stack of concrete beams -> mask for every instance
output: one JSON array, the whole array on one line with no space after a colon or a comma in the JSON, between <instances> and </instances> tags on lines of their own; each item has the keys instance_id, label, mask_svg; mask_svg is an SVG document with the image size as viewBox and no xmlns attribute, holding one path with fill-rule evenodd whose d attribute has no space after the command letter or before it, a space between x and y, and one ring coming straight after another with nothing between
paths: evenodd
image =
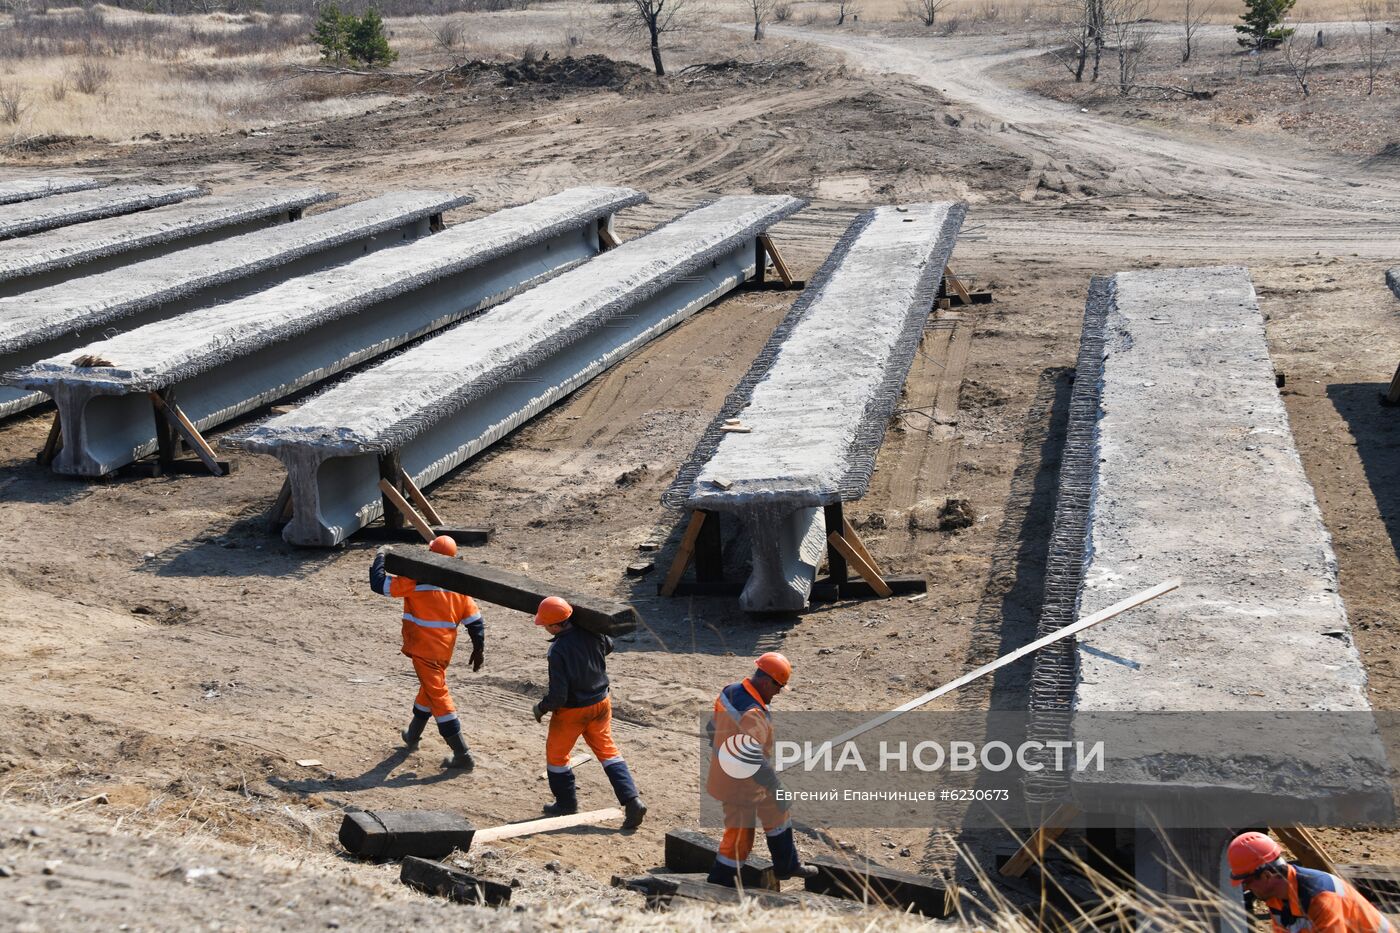
<instances>
[{"instance_id":1,"label":"stack of concrete beams","mask_svg":"<svg viewBox=\"0 0 1400 933\"><path fill-rule=\"evenodd\" d=\"M442 192L406 191L382 196L283 225L195 247L0 300L0 372L7 372L94 341L110 325L129 329L174 316L204 304L232 299L286 279L331 267L381 248L394 246L431 232L444 211L466 204L472 199ZM43 393L6 388L0 390L0 417L11 415L43 402Z\"/></svg>"},{"instance_id":2,"label":"stack of concrete beams","mask_svg":"<svg viewBox=\"0 0 1400 933\"><path fill-rule=\"evenodd\" d=\"M649 341L744 282L753 272L757 237L775 223L801 209L806 203L792 197L727 197L697 209L352 378L295 411L270 420L233 443L238 447L278 455L288 469L293 515L283 534L290 543L333 546L383 513L379 484L383 458L392 456L420 486L437 479Z\"/></svg>"},{"instance_id":3,"label":"stack of concrete beams","mask_svg":"<svg viewBox=\"0 0 1400 933\"><path fill-rule=\"evenodd\" d=\"M396 249L380 251L328 270L291 280L241 299L198 309L38 363L8 377L12 384L49 394L58 405L63 445L52 467L61 474L102 476L157 449L149 392L172 396L199 430L208 429L475 313L601 251L600 227L608 228L615 212L646 199L633 189L588 187L573 189L479 219ZM74 359L102 359L102 365L75 365Z\"/></svg>"},{"instance_id":4,"label":"stack of concrete beams","mask_svg":"<svg viewBox=\"0 0 1400 933\"><path fill-rule=\"evenodd\" d=\"M96 178L69 176L33 176L0 180L0 205L11 204L63 193L79 191L101 187L106 183Z\"/></svg>"},{"instance_id":5,"label":"stack of concrete beams","mask_svg":"<svg viewBox=\"0 0 1400 933\"><path fill-rule=\"evenodd\" d=\"M1091 282L1050 550L1041 633L1051 632L1169 578L1181 578L1180 588L1101 626L1038 653L1032 684L1032 737L1042 741L1107 741L1107 767L1029 784L1029 797L1046 805L1067 799L1112 824L1138 826L1139 881L1169 892L1178 882L1157 861L1170 848L1199 877L1217 880L1231 827L1382 821L1391 816L1385 757L1367 701L1365 673L1348 628L1330 540L1292 438L1266 345L1264 324L1247 271L1241 267L1136 271Z\"/></svg>"},{"instance_id":6,"label":"stack of concrete beams","mask_svg":"<svg viewBox=\"0 0 1400 933\"><path fill-rule=\"evenodd\" d=\"M205 195L206 191L198 186L176 185L121 185L53 195L0 206L0 239L31 235L43 231L112 216L132 213Z\"/></svg>"},{"instance_id":7,"label":"stack of concrete beams","mask_svg":"<svg viewBox=\"0 0 1400 933\"><path fill-rule=\"evenodd\" d=\"M662 500L669 506L735 514L752 538L753 568L740 596L742 608L752 612L791 611L805 608L825 546L826 534L823 506L861 498L868 487L877 454L937 294L967 206L961 203L944 202L877 208L857 218L748 372ZM739 417L746 432L726 431L725 421Z\"/></svg>"},{"instance_id":8,"label":"stack of concrete beams","mask_svg":"<svg viewBox=\"0 0 1400 933\"><path fill-rule=\"evenodd\" d=\"M260 189L199 199L139 212L96 220L73 227L61 228L0 242L0 296L17 294L128 264L300 218L306 207L334 198L334 194L308 189Z\"/></svg>"}]
</instances>

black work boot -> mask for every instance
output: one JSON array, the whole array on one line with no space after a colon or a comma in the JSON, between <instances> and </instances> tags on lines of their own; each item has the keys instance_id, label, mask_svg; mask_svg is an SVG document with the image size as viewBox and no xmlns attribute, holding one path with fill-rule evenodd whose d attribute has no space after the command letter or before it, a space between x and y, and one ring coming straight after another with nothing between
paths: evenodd
<instances>
[{"instance_id":1,"label":"black work boot","mask_svg":"<svg viewBox=\"0 0 1400 933\"><path fill-rule=\"evenodd\" d=\"M637 828L641 825L649 809L638 795L630 799L624 804L625 818L622 828L626 830L632 830Z\"/></svg>"},{"instance_id":2,"label":"black work boot","mask_svg":"<svg viewBox=\"0 0 1400 933\"><path fill-rule=\"evenodd\" d=\"M429 718L429 714L421 714L416 708L409 724L400 734L403 741L410 750L417 748Z\"/></svg>"},{"instance_id":3,"label":"black work boot","mask_svg":"<svg viewBox=\"0 0 1400 933\"><path fill-rule=\"evenodd\" d=\"M542 810L546 816L553 817L573 814L578 812L578 807L575 776L571 768L566 767L557 771L550 767L547 772L549 785L556 801L543 806Z\"/></svg>"},{"instance_id":4,"label":"black work boot","mask_svg":"<svg viewBox=\"0 0 1400 933\"><path fill-rule=\"evenodd\" d=\"M443 767L449 769L459 769L465 772L471 772L474 768L474 760L462 735L460 732L444 737L449 747L454 752L453 756L444 759Z\"/></svg>"}]
</instances>

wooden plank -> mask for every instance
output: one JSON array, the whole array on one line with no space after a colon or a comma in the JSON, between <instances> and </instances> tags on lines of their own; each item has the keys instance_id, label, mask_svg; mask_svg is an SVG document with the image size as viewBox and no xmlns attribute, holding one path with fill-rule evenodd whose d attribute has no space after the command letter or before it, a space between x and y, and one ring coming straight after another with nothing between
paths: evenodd
<instances>
[{"instance_id":1,"label":"wooden plank","mask_svg":"<svg viewBox=\"0 0 1400 933\"><path fill-rule=\"evenodd\" d=\"M670 872L687 873L708 873L714 865L718 850L718 842L706 834L694 831L677 829L666 832L664 846L664 865ZM771 861L752 852L741 867L740 880L746 888L780 891L780 885L774 874Z\"/></svg>"},{"instance_id":2,"label":"wooden plank","mask_svg":"<svg viewBox=\"0 0 1400 933\"><path fill-rule=\"evenodd\" d=\"M209 471L216 476L225 475L225 471L221 465L216 454L192 423L174 401L163 396L160 391L148 393L154 405L168 420Z\"/></svg>"},{"instance_id":3,"label":"wooden plank","mask_svg":"<svg viewBox=\"0 0 1400 933\"><path fill-rule=\"evenodd\" d=\"M950 286L962 305L971 305L972 301L969 291L960 281L950 267L945 267L944 274L945 283Z\"/></svg>"},{"instance_id":4,"label":"wooden plank","mask_svg":"<svg viewBox=\"0 0 1400 933\"><path fill-rule=\"evenodd\" d=\"M610 227L606 218L599 221L599 238L600 244L603 250L612 249L621 245L621 241Z\"/></svg>"},{"instance_id":5,"label":"wooden plank","mask_svg":"<svg viewBox=\"0 0 1400 933\"><path fill-rule=\"evenodd\" d=\"M1322 845L1307 828L1300 826L1277 826L1269 828L1275 837L1294 854L1296 861L1304 867L1340 875L1337 865Z\"/></svg>"},{"instance_id":6,"label":"wooden plank","mask_svg":"<svg viewBox=\"0 0 1400 933\"><path fill-rule=\"evenodd\" d=\"M540 819L510 824L478 831L475 836L475 841L479 843L493 842L523 836L551 832L583 826L590 826L624 818L624 811L618 807L614 807L562 816Z\"/></svg>"},{"instance_id":7,"label":"wooden plank","mask_svg":"<svg viewBox=\"0 0 1400 933\"><path fill-rule=\"evenodd\" d=\"M1005 864L1000 870L1000 874L1007 877L1020 877L1031 865L1041 861L1045 853L1082 812L1079 807L1071 803L1065 803L1060 805Z\"/></svg>"},{"instance_id":8,"label":"wooden plank","mask_svg":"<svg viewBox=\"0 0 1400 933\"><path fill-rule=\"evenodd\" d=\"M59 411L55 411L53 419L45 442L37 458L39 464L43 466L50 466L62 446L61 420Z\"/></svg>"},{"instance_id":9,"label":"wooden plank","mask_svg":"<svg viewBox=\"0 0 1400 933\"><path fill-rule=\"evenodd\" d=\"M472 823L458 814L448 811L359 811L346 813L339 830L339 841L349 854L364 859L386 860L414 855L426 858L441 858L456 850L466 851L471 846L476 830Z\"/></svg>"},{"instance_id":10,"label":"wooden plank","mask_svg":"<svg viewBox=\"0 0 1400 933\"><path fill-rule=\"evenodd\" d=\"M659 592L663 596L672 596L692 556L698 537L706 519L706 513L701 510L693 510L690 519L670 568Z\"/></svg>"},{"instance_id":11,"label":"wooden plank","mask_svg":"<svg viewBox=\"0 0 1400 933\"><path fill-rule=\"evenodd\" d=\"M411 856L404 859L400 874L400 881L411 888L430 895L442 897L458 903L500 906L509 903L512 891L510 885L477 877L457 867L447 865L438 861Z\"/></svg>"},{"instance_id":12,"label":"wooden plank","mask_svg":"<svg viewBox=\"0 0 1400 933\"><path fill-rule=\"evenodd\" d=\"M380 478L379 487L385 499L404 516L417 531L426 543L430 543L436 536L432 528L428 523L387 479Z\"/></svg>"},{"instance_id":13,"label":"wooden plank","mask_svg":"<svg viewBox=\"0 0 1400 933\"><path fill-rule=\"evenodd\" d=\"M440 526L445 523L425 495L408 474L400 469L399 480L409 497L427 521L433 526Z\"/></svg>"},{"instance_id":14,"label":"wooden plank","mask_svg":"<svg viewBox=\"0 0 1400 933\"><path fill-rule=\"evenodd\" d=\"M623 635L636 630L641 620L635 608L630 605L575 592L553 583L548 584L494 567L432 553L420 548L389 547L386 551L386 568L390 573L472 596L478 600L533 614L546 596L557 595L569 602L574 609L572 621L587 630L606 635Z\"/></svg>"},{"instance_id":15,"label":"wooden plank","mask_svg":"<svg viewBox=\"0 0 1400 933\"><path fill-rule=\"evenodd\" d=\"M805 889L809 892L912 911L933 918L954 917L957 906L957 890L938 878L888 868L861 857L836 858L825 854L804 859L805 863L817 867L817 875L805 880Z\"/></svg>"},{"instance_id":16,"label":"wooden plank","mask_svg":"<svg viewBox=\"0 0 1400 933\"><path fill-rule=\"evenodd\" d=\"M849 521L843 515L842 524L842 536L871 567L878 569L877 563Z\"/></svg>"},{"instance_id":17,"label":"wooden plank","mask_svg":"<svg viewBox=\"0 0 1400 933\"><path fill-rule=\"evenodd\" d=\"M832 531L828 536L828 543L839 551L850 566L854 568L879 596L886 597L893 595L893 591L881 577L878 571L871 565L840 535Z\"/></svg>"},{"instance_id":18,"label":"wooden plank","mask_svg":"<svg viewBox=\"0 0 1400 933\"><path fill-rule=\"evenodd\" d=\"M758 239L763 245L768 254L771 257L775 270L786 287L793 287L794 280L787 266L776 245L767 233L759 235Z\"/></svg>"},{"instance_id":19,"label":"wooden plank","mask_svg":"<svg viewBox=\"0 0 1400 933\"><path fill-rule=\"evenodd\" d=\"M378 468L381 479L386 480L397 489L402 475L406 475L402 469L398 452L393 450L379 454ZM404 514L398 510L394 502L381 492L383 522L385 527L392 530L401 529L404 525Z\"/></svg>"}]
</instances>

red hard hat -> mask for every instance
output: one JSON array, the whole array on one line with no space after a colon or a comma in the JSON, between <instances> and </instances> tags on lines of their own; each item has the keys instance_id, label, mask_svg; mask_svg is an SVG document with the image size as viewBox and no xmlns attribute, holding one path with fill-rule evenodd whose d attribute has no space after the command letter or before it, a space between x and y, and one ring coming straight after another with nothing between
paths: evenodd
<instances>
[{"instance_id":1,"label":"red hard hat","mask_svg":"<svg viewBox=\"0 0 1400 933\"><path fill-rule=\"evenodd\" d=\"M1241 885L1242 880L1255 873L1261 868L1281 858L1283 853L1279 844L1268 835L1258 832L1246 832L1236 837L1229 845L1227 855L1231 871L1231 884L1237 887Z\"/></svg>"},{"instance_id":2,"label":"red hard hat","mask_svg":"<svg viewBox=\"0 0 1400 933\"><path fill-rule=\"evenodd\" d=\"M545 597L539 605L534 621L536 625L545 626L561 623L569 619L573 611L571 606L565 599L555 596Z\"/></svg>"},{"instance_id":3,"label":"red hard hat","mask_svg":"<svg viewBox=\"0 0 1400 933\"><path fill-rule=\"evenodd\" d=\"M767 652L758 658L756 664L757 668L765 673L781 686L786 686L790 679L792 671L791 664L785 656L776 652Z\"/></svg>"},{"instance_id":4,"label":"red hard hat","mask_svg":"<svg viewBox=\"0 0 1400 933\"><path fill-rule=\"evenodd\" d=\"M429 545L430 551L450 557L455 557L457 553L457 543L452 537L445 535L439 535L432 540Z\"/></svg>"}]
</instances>

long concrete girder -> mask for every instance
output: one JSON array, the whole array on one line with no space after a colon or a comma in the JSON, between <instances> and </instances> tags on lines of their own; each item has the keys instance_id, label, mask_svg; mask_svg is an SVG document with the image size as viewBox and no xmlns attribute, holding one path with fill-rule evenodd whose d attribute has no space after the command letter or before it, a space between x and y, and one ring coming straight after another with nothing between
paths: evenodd
<instances>
[{"instance_id":1,"label":"long concrete girder","mask_svg":"<svg viewBox=\"0 0 1400 933\"><path fill-rule=\"evenodd\" d=\"M101 187L108 183L97 178L74 176L38 175L25 177L0 180L0 205L16 203L63 193L78 191Z\"/></svg>"},{"instance_id":2,"label":"long concrete girder","mask_svg":"<svg viewBox=\"0 0 1400 933\"><path fill-rule=\"evenodd\" d=\"M1107 743L1106 766L1069 775L1071 796L1086 813L1117 814L1148 831L1159 822L1178 851L1200 853L1186 868L1215 879L1231 827L1382 821L1392 816L1385 755L1367 699L1365 671L1350 634L1330 538L1292 437L1266 344L1264 322L1246 269L1230 267L1129 272L1092 282L1086 315L1084 367L1076 380L1047 580L1047 605L1063 590L1066 617L1088 615L1163 580L1180 577L1181 587L1068 642L1069 661L1047 672L1037 658L1037 705L1050 708L1055 679L1067 697L1064 739Z\"/></svg>"},{"instance_id":3,"label":"long concrete girder","mask_svg":"<svg viewBox=\"0 0 1400 933\"><path fill-rule=\"evenodd\" d=\"M457 226L414 243L368 255L332 269L300 277L234 301L197 309L32 365L11 376L15 385L48 393L58 406L63 444L52 466L59 473L87 476L104 475L157 449L149 392L170 394L201 431L313 384L496 303L600 252L599 226L610 225L613 213L646 199L634 189L587 187L573 189ZM83 367L74 364L75 353L108 361L111 365Z\"/></svg>"},{"instance_id":4,"label":"long concrete girder","mask_svg":"<svg viewBox=\"0 0 1400 933\"><path fill-rule=\"evenodd\" d=\"M753 551L752 572L741 594L741 607L751 612L792 611L805 607L825 545L824 505L860 498L866 491L888 420L902 388L967 208L959 201L872 209L855 221L736 389L665 497L667 505L735 514L749 532ZM738 416L749 433L723 431L724 420Z\"/></svg>"},{"instance_id":5,"label":"long concrete girder","mask_svg":"<svg viewBox=\"0 0 1400 933\"><path fill-rule=\"evenodd\" d=\"M91 275L179 250L247 233L300 217L305 208L332 199L336 195L312 188L286 189L267 188L190 200L139 212L95 220L70 228L60 228L0 242L0 297L49 286L79 276Z\"/></svg>"},{"instance_id":6,"label":"long concrete girder","mask_svg":"<svg viewBox=\"0 0 1400 933\"><path fill-rule=\"evenodd\" d=\"M207 191L201 187L184 185L115 185L108 187L59 194L0 207L0 239L18 237L116 215L126 214L205 195Z\"/></svg>"},{"instance_id":7,"label":"long concrete girder","mask_svg":"<svg viewBox=\"0 0 1400 933\"><path fill-rule=\"evenodd\" d=\"M97 340L113 324L130 330L211 303L230 300L284 280L335 266L368 253L428 234L444 212L470 202L469 197L431 191L405 191L385 195L307 217L302 220L195 247L0 300L0 373L8 372ZM3 386L0 390L0 417L12 415L45 401L43 393Z\"/></svg>"},{"instance_id":8,"label":"long concrete girder","mask_svg":"<svg viewBox=\"0 0 1400 933\"><path fill-rule=\"evenodd\" d=\"M757 237L773 224L801 209L807 203L793 197L727 197L695 210L366 371L293 411L260 425L236 442L240 447L279 456L288 470L294 511L283 537L294 545L335 545L382 514L379 458L396 452L403 469L421 486L439 478L646 343L744 282L753 271Z\"/></svg>"}]
</instances>

